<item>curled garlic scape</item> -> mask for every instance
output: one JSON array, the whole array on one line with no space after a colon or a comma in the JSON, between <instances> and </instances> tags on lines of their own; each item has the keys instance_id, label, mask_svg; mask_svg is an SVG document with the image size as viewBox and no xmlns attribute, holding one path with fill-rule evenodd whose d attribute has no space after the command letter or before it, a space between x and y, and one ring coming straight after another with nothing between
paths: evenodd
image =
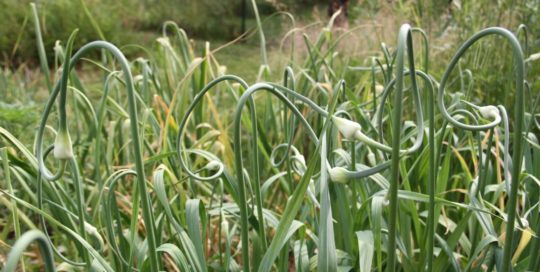
<instances>
[{"instance_id":1,"label":"curled garlic scape","mask_svg":"<svg viewBox=\"0 0 540 272\"><path fill-rule=\"evenodd\" d=\"M210 171L216 171L220 170L223 166L221 162L217 160L212 160L208 162L204 168Z\"/></svg>"},{"instance_id":2,"label":"curled garlic scape","mask_svg":"<svg viewBox=\"0 0 540 272\"><path fill-rule=\"evenodd\" d=\"M465 100L461 101L468 105L477 110L484 119L487 119L492 120L493 123L498 124L500 123L501 119L501 117L500 112L498 108L492 105L482 106L478 106L471 103Z\"/></svg>"},{"instance_id":3,"label":"curled garlic scape","mask_svg":"<svg viewBox=\"0 0 540 272\"><path fill-rule=\"evenodd\" d=\"M332 120L339 131L343 136L345 138L348 140L353 140L357 138L357 134L362 132L361 131L361 127L359 123L344 118L333 116L332 115Z\"/></svg>"},{"instance_id":4,"label":"curled garlic scape","mask_svg":"<svg viewBox=\"0 0 540 272\"><path fill-rule=\"evenodd\" d=\"M340 117L332 116L332 120L339 131L347 140L358 140L363 142L371 147L376 148L389 153L392 152L392 148L389 146L380 143L372 139L363 133L361 129L361 125L359 123ZM407 150L400 150L400 153L407 153Z\"/></svg>"},{"instance_id":5,"label":"curled garlic scape","mask_svg":"<svg viewBox=\"0 0 540 272\"><path fill-rule=\"evenodd\" d=\"M349 171L342 167L332 167L334 168L329 168L328 171L330 178L333 182L342 183L344 184L348 182L349 179L348 174Z\"/></svg>"}]
</instances>

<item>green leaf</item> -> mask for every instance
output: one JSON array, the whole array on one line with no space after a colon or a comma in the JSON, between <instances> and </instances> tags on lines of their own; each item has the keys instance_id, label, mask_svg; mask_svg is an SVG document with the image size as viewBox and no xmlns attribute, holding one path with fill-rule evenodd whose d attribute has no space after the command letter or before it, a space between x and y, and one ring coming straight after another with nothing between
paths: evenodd
<instances>
[{"instance_id":1,"label":"green leaf","mask_svg":"<svg viewBox=\"0 0 540 272\"><path fill-rule=\"evenodd\" d=\"M359 257L359 264L360 272L367 272L371 271L372 261L374 253L374 244L373 233L370 231L358 231L356 233L358 241Z\"/></svg>"}]
</instances>

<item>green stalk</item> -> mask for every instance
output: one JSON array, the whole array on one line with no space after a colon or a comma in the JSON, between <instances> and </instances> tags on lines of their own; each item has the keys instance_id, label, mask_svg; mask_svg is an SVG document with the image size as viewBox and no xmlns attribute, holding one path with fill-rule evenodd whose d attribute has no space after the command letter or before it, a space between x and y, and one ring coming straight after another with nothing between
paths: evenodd
<instances>
[{"instance_id":1,"label":"green stalk","mask_svg":"<svg viewBox=\"0 0 540 272\"><path fill-rule=\"evenodd\" d=\"M81 236L84 240L88 240L85 228L85 212L84 191L82 187L82 182L80 176L78 167L75 158L71 158L70 163L71 170L73 177L73 182L75 186L77 206L77 214L79 222L79 232ZM91 261L90 263L90 258L88 252L83 250L81 253L84 261L87 265L87 268L90 267Z\"/></svg>"},{"instance_id":2,"label":"green stalk","mask_svg":"<svg viewBox=\"0 0 540 272\"><path fill-rule=\"evenodd\" d=\"M435 219L435 194L436 180L435 147L435 122L434 107L435 103L434 94L434 88L432 82L429 81L428 95L429 103L428 107L429 121L429 134L428 139L429 143L429 165L428 188L429 197L427 223L427 252L426 256L427 260L427 271L433 271L434 245L434 240L436 224Z\"/></svg>"},{"instance_id":3,"label":"green stalk","mask_svg":"<svg viewBox=\"0 0 540 272\"><path fill-rule=\"evenodd\" d=\"M432 271L433 259L434 238L435 220L435 213L434 209L435 205L435 181L436 177L435 140L435 123L434 106L435 102L434 93L435 90L432 78L426 73L418 70L414 73L423 80L425 85L427 88L429 124L428 132L429 160L428 186L429 203L427 221L426 243L427 271ZM422 106L420 103L420 98L418 88L414 88L417 91L413 91L415 102L416 111L420 113L417 119L418 125L418 133L424 133L423 124ZM378 115L378 127L382 129L382 114L383 106L389 94L386 90L382 97L380 111ZM389 90L395 83L397 79L389 82L389 83L386 89ZM410 152L416 152L421 146L416 144L412 146L419 146L416 148L409 148ZM405 71L404 75L413 74L409 71ZM419 134L416 139L422 139ZM382 135L382 132L378 134Z\"/></svg>"},{"instance_id":4,"label":"green stalk","mask_svg":"<svg viewBox=\"0 0 540 272\"><path fill-rule=\"evenodd\" d=\"M373 57L371 60L371 68L370 66L371 74L371 86L372 96L373 108L372 110L374 114L376 113L377 109L377 102L376 83L376 79L375 75L376 71L376 67L375 65L376 63Z\"/></svg>"},{"instance_id":5,"label":"green stalk","mask_svg":"<svg viewBox=\"0 0 540 272\"><path fill-rule=\"evenodd\" d=\"M72 170L74 176L73 181L75 185L77 193L77 201L76 205L78 209L79 229L80 235L86 240L85 222L84 215L84 194L79 177L78 168L73 154L70 136L68 130L66 108L67 100L67 89L69 73L72 67L70 59L73 43L78 31L76 29L70 36L67 42L63 67L61 78L57 83L49 99L39 127L36 143L36 155L38 162L40 173L49 181L58 179L62 176L65 169L65 165L69 160ZM60 96L58 109L59 115L59 127L54 146L54 156L59 159L61 164L60 170L55 176L51 175L44 164L43 145L43 131L52 106L58 95ZM90 258L87 251L80 251L82 257L87 267L90 267Z\"/></svg>"},{"instance_id":6,"label":"green stalk","mask_svg":"<svg viewBox=\"0 0 540 272\"><path fill-rule=\"evenodd\" d=\"M38 53L41 67L49 93L52 93L53 88L51 82L49 67L42 37L40 24L38 15L36 5L35 3L30 3L32 10L34 19L35 27L35 31L37 43Z\"/></svg>"},{"instance_id":7,"label":"green stalk","mask_svg":"<svg viewBox=\"0 0 540 272\"><path fill-rule=\"evenodd\" d=\"M197 90L201 90L206 85L207 77L207 73L209 60L210 50L209 46L210 46L208 42L206 42L202 53L202 61L200 64L200 68L198 82L197 86L194 92L197 92ZM203 116L204 100L201 99L199 103L201 105L195 109L194 118L195 124L199 124L203 122ZM202 132L197 129L197 137L200 138Z\"/></svg>"},{"instance_id":8,"label":"green stalk","mask_svg":"<svg viewBox=\"0 0 540 272\"><path fill-rule=\"evenodd\" d=\"M289 157L290 148L292 144L294 135L294 127L295 121L294 116L288 117L287 108L284 104L283 107L283 126L285 129L285 139L287 139L287 149L284 156L283 160L285 160L287 164L287 180L292 191L294 187L293 182L292 167L292 163ZM296 82L293 69L289 66L287 66L284 72L283 86L292 90L294 90ZM287 94L287 98L291 100L294 105L294 99L291 94Z\"/></svg>"},{"instance_id":9,"label":"green stalk","mask_svg":"<svg viewBox=\"0 0 540 272\"><path fill-rule=\"evenodd\" d=\"M521 33L523 34L523 39L522 46L524 55L527 56L529 55L529 33L531 32L528 26L524 24L520 24L518 27L515 34L518 38Z\"/></svg>"},{"instance_id":10,"label":"green stalk","mask_svg":"<svg viewBox=\"0 0 540 272\"><path fill-rule=\"evenodd\" d=\"M261 21L256 2L255 0L251 0L251 2L257 24L257 28L259 33L260 42L261 54L262 67L266 67L266 70L268 67L268 60L266 48L266 43L265 36L263 30Z\"/></svg>"},{"instance_id":11,"label":"green stalk","mask_svg":"<svg viewBox=\"0 0 540 272\"><path fill-rule=\"evenodd\" d=\"M420 33L421 37L422 37L423 45L424 56L423 61L423 68L425 73L428 74L429 74L429 41L427 35L424 30L423 30L420 28L415 27L411 28L412 33L416 32Z\"/></svg>"},{"instance_id":12,"label":"green stalk","mask_svg":"<svg viewBox=\"0 0 540 272\"><path fill-rule=\"evenodd\" d=\"M411 28L407 23L400 28L397 45L396 84L396 90L394 98L394 106L392 116L393 121L392 128L393 135L392 142L391 174L390 179L389 197L390 215L388 229L388 241L387 252L388 256L387 263L387 271L395 271L396 249L397 223L398 200L397 195L399 184L400 143L401 139L400 135L401 127L402 103L404 79L403 78L405 73L404 64L404 58L405 50L408 50L409 71L415 71ZM414 89L417 89L416 78L415 74L411 72L411 80Z\"/></svg>"},{"instance_id":13,"label":"green stalk","mask_svg":"<svg viewBox=\"0 0 540 272\"><path fill-rule=\"evenodd\" d=\"M111 72L106 78L104 84L102 97L99 103L97 111L97 121L95 125L95 130L96 132L94 152L95 154L94 158L95 164L94 173L94 177L98 184L98 189L101 193L103 185L100 170L100 166L102 158L101 153L101 143L102 141L100 136L103 126L105 116L107 99L109 93L113 79L117 76L115 72ZM106 170L108 173L108 167Z\"/></svg>"}]
</instances>

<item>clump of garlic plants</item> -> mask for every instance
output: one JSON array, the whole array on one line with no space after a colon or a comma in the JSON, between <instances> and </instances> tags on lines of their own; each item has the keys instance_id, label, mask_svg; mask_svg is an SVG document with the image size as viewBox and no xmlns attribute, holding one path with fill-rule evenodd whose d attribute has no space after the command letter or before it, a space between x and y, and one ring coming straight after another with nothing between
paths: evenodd
<instances>
[{"instance_id":1,"label":"clump of garlic plants","mask_svg":"<svg viewBox=\"0 0 540 272\"><path fill-rule=\"evenodd\" d=\"M76 31L63 43L57 43L54 53L59 64L50 71L34 6L37 43L49 97L39 122L34 146L26 146L8 130L0 127L2 172L1 205L11 213L1 238L5 241L10 230L15 236L3 270L21 269L123 271L455 271L467 270L540 271L537 253L540 248L539 188L540 162L538 96L527 70L536 57L524 54L523 46L511 31L497 27L482 30L460 45L439 78L431 72L430 45L426 33L405 23L397 34L397 41L381 45L381 52L361 61L334 51L338 43L345 41L355 31L332 32L332 19L315 39L304 38L307 56L287 67L268 67L262 20L257 16L262 62L257 83L251 84L237 76L226 73L209 42L198 55L185 32L173 22L166 22L155 49L145 49L146 56L129 62L118 47L105 41L93 41L75 50ZM496 42L510 44L513 75L503 75L515 83L511 93L514 104L480 105L463 98L473 86L474 73L464 71L459 62L475 43L489 36L501 37ZM84 60L101 72L100 88L89 87L75 66ZM36 240L42 257L36 266L35 255L24 254ZM102 53L101 61L83 59L91 50ZM278 83L268 80L283 70L283 78ZM368 66L348 66L352 61Z\"/></svg>"}]
</instances>

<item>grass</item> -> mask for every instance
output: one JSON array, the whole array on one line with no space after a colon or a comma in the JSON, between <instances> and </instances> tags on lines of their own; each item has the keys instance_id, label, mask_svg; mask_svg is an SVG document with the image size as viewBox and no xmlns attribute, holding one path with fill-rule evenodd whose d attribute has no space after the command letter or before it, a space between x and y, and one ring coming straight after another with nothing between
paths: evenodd
<instances>
[{"instance_id":1,"label":"grass","mask_svg":"<svg viewBox=\"0 0 540 272\"><path fill-rule=\"evenodd\" d=\"M367 39L366 30L378 27L367 23L342 31L328 22L303 27L295 25L277 43L265 28L271 19L257 18L257 27L249 32L262 45L253 47L255 39L224 46L194 42L173 21L166 22L155 45L118 47L106 41L94 41L75 49L78 34L76 30L50 54L41 41L38 9L32 7L43 80L32 94L22 72L4 70L2 84L6 86L5 108L32 105L25 111L1 111L6 121L0 122L0 205L2 212L0 235L4 271L24 270L181 271L539 271L540 190L539 101L535 33L522 26L513 30L494 26L475 32L444 50L437 49L441 41L419 28L404 24L394 32ZM509 91L486 94L484 83L495 71ZM142 51L141 57L128 60L124 50ZM47 103L31 104L42 95ZM376 45L392 33L393 39ZM403 6L403 10L415 10L416 6ZM38 107L41 118L32 117ZM423 12L435 7L421 6Z\"/></svg>"}]
</instances>

